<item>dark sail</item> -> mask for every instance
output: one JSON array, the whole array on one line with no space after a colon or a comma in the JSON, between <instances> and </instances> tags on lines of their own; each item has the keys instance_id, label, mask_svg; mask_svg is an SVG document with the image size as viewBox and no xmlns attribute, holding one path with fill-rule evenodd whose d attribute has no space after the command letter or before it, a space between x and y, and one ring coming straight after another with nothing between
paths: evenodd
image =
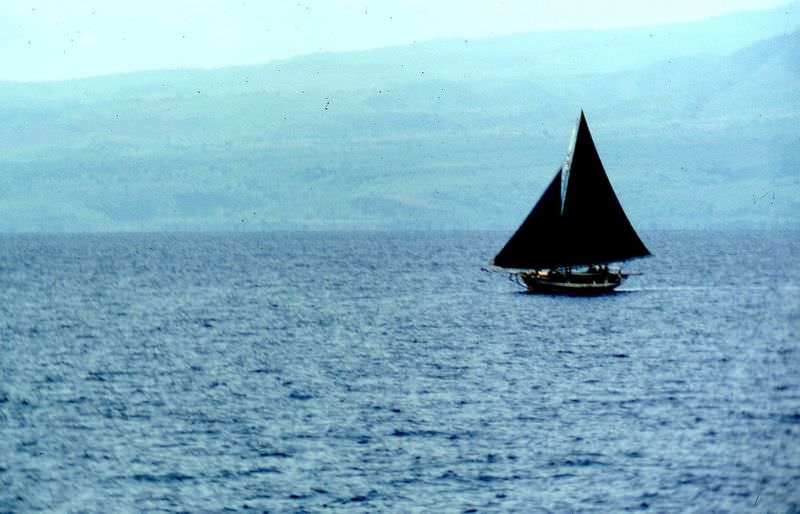
<instances>
[{"instance_id":1,"label":"dark sail","mask_svg":"<svg viewBox=\"0 0 800 514\"><path fill-rule=\"evenodd\" d=\"M496 265L509 268L535 269L614 262L650 255L628 220L610 184L594 144L584 116L581 112L575 143L567 163L557 175L534 208L494 261Z\"/></svg>"},{"instance_id":2,"label":"dark sail","mask_svg":"<svg viewBox=\"0 0 800 514\"><path fill-rule=\"evenodd\" d=\"M509 268L524 268L529 269L554 267L559 265L561 241L561 171L559 171L520 227L494 259L493 264L499 266Z\"/></svg>"},{"instance_id":3,"label":"dark sail","mask_svg":"<svg viewBox=\"0 0 800 514\"><path fill-rule=\"evenodd\" d=\"M562 265L606 263L651 255L634 230L623 210L609 181L591 136L585 117L581 111L575 146L573 151L562 211L563 233L569 236L563 247L564 252Z\"/></svg>"}]
</instances>

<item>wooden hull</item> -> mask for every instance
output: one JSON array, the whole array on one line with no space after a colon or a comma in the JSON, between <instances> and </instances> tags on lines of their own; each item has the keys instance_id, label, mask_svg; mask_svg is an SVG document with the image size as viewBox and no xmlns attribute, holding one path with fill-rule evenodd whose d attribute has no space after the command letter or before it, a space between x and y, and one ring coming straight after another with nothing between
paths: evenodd
<instances>
[{"instance_id":1,"label":"wooden hull","mask_svg":"<svg viewBox=\"0 0 800 514\"><path fill-rule=\"evenodd\" d=\"M604 271L591 271L575 273L568 273L549 271L532 271L520 273L519 276L528 289L528 292L536 294L599 295L610 293L624 281L627 275L620 272Z\"/></svg>"}]
</instances>

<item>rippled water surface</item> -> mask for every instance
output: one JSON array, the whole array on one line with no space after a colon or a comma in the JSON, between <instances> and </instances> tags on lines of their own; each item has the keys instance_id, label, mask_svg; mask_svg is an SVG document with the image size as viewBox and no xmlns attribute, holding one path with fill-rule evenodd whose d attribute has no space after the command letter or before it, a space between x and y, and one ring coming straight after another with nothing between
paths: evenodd
<instances>
[{"instance_id":1,"label":"rippled water surface","mask_svg":"<svg viewBox=\"0 0 800 514\"><path fill-rule=\"evenodd\" d=\"M796 270L800 244L799 233L663 232L643 235L656 257L627 265L645 275L630 278L619 293L595 299L525 295L503 277L478 271L504 242L505 233L428 233L0 236L0 511L189 511L520 512L588 510L620 512L626 510L781 512L800 510L800 280Z\"/></svg>"}]
</instances>

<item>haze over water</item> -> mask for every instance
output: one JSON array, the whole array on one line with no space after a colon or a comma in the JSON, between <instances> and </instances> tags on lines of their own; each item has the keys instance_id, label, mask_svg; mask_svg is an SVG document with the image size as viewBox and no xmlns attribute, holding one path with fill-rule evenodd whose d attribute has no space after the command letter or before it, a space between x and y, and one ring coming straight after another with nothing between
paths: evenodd
<instances>
[{"instance_id":1,"label":"haze over water","mask_svg":"<svg viewBox=\"0 0 800 514\"><path fill-rule=\"evenodd\" d=\"M796 2L779 6L742 3L669 2L673 15L639 3L594 4L582 10L569 3L471 3L436 31L425 23L413 41L386 48L378 33L361 31L372 17L400 25L408 36L415 24L400 22L405 15L424 16L433 4L415 9L370 3L366 11L313 5L254 4L206 3L190 18L168 10L162 18L146 10L155 4L86 4L70 15L61 4L3 3L0 30L7 63L0 84L0 232L75 232L408 229L511 229L525 215L564 158L577 115L583 109L612 184L634 225L639 228L720 228L797 229L800 225L797 128L800 92L800 20ZM348 53L317 43L324 52L291 57L296 38L309 40L320 22L359 39ZM246 45L283 52L278 61L257 52L234 68ZM217 22L232 25L231 48L212 37ZM160 21L156 24L124 22L130 11ZM266 31L275 24L298 29L287 36ZM592 25L582 17L598 8L604 12ZM80 77L80 80L19 82L14 80ZM493 5L502 16L474 15ZM537 20L532 27L511 20Z\"/></svg>"},{"instance_id":2,"label":"haze over water","mask_svg":"<svg viewBox=\"0 0 800 514\"><path fill-rule=\"evenodd\" d=\"M0 512L237 511L298 512L626 512L800 512L800 284L794 271L800 248L800 147L796 128L800 119L800 4L768 0L636 2L416 2L69 2L10 0L0 4L0 348ZM524 217L563 160L573 123L583 108L604 166L627 215L655 257L626 264L635 274L616 294L594 298L529 296L503 277L479 272Z\"/></svg>"}]
</instances>

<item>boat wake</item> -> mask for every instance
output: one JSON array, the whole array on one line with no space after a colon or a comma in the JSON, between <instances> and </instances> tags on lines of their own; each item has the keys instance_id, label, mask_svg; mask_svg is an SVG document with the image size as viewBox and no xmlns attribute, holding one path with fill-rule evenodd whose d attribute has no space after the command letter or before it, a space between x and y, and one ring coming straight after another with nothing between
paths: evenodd
<instances>
[{"instance_id":1,"label":"boat wake","mask_svg":"<svg viewBox=\"0 0 800 514\"><path fill-rule=\"evenodd\" d=\"M765 291L774 289L767 286L710 286L693 286L675 285L677 286L630 287L626 287L622 289L618 289L617 292L645 292L668 291L704 291L713 290L717 291L722 290L739 291L743 290L758 291L760 290ZM798 286L783 286L778 289L796 290L800 289Z\"/></svg>"}]
</instances>

